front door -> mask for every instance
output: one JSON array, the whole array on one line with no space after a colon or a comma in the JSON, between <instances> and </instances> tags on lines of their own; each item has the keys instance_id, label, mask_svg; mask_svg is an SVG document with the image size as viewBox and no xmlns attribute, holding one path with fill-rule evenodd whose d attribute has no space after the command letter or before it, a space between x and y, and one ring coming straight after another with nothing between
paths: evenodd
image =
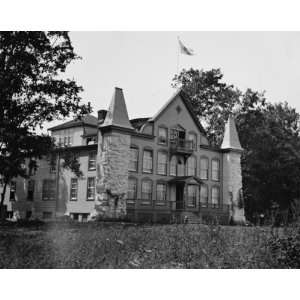
<instances>
[{"instance_id":1,"label":"front door","mask_svg":"<svg viewBox=\"0 0 300 300\"><path fill-rule=\"evenodd\" d=\"M184 184L177 184L176 187L176 209L184 209Z\"/></svg>"}]
</instances>

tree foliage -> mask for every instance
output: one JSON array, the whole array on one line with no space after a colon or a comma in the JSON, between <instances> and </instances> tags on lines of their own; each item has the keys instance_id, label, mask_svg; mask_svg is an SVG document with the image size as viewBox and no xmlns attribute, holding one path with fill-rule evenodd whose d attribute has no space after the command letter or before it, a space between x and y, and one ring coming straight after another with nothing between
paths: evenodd
<instances>
[{"instance_id":1,"label":"tree foliage","mask_svg":"<svg viewBox=\"0 0 300 300\"><path fill-rule=\"evenodd\" d=\"M50 121L72 115L79 117L91 111L90 105L82 104L80 94L82 87L77 85L76 81L69 79L64 79L62 75L70 63L79 58L75 53L67 32L0 32L0 177L5 189L13 177L21 176L26 178L28 174L25 162L29 160L29 168L36 168L36 160L54 149L54 142L49 136L37 133L37 128L42 128L44 121ZM4 193L2 193L1 206L4 200Z\"/></svg>"},{"instance_id":2,"label":"tree foliage","mask_svg":"<svg viewBox=\"0 0 300 300\"><path fill-rule=\"evenodd\" d=\"M208 71L190 69L182 71L179 75L174 76L172 87L181 88L190 96L192 106L206 130L211 144L220 146L224 131L224 124L228 117L229 113L234 113L241 144L244 149L242 160L243 183L246 212L249 219L257 212L269 212L274 202L283 209L290 207L293 201L300 197L299 187L300 177L300 161L299 114L286 103L277 103L273 104L265 99L264 93L260 93L249 89L243 93L231 85L222 82L223 76L219 68Z\"/></svg>"}]
</instances>

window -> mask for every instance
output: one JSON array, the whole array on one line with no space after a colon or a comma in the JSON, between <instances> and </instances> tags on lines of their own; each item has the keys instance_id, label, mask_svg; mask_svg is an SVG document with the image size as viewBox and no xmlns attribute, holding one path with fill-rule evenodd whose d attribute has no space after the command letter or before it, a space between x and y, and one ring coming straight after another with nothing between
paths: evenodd
<instances>
[{"instance_id":1,"label":"window","mask_svg":"<svg viewBox=\"0 0 300 300\"><path fill-rule=\"evenodd\" d=\"M94 201L95 199L95 177L89 177L87 183L87 200L90 201Z\"/></svg>"},{"instance_id":2,"label":"window","mask_svg":"<svg viewBox=\"0 0 300 300\"><path fill-rule=\"evenodd\" d=\"M27 198L28 201L33 201L34 197L34 191L35 181L33 180L29 180L28 183Z\"/></svg>"},{"instance_id":3,"label":"window","mask_svg":"<svg viewBox=\"0 0 300 300\"><path fill-rule=\"evenodd\" d=\"M51 212L43 212L42 214L42 218L45 219L52 219L53 213Z\"/></svg>"},{"instance_id":4,"label":"window","mask_svg":"<svg viewBox=\"0 0 300 300\"><path fill-rule=\"evenodd\" d=\"M163 152L158 152L157 161L157 174L162 175L167 175L167 153Z\"/></svg>"},{"instance_id":5,"label":"window","mask_svg":"<svg viewBox=\"0 0 300 300\"><path fill-rule=\"evenodd\" d=\"M200 195L200 200L201 206L206 207L208 203L208 189L207 185L203 184L202 186L201 184Z\"/></svg>"},{"instance_id":6,"label":"window","mask_svg":"<svg viewBox=\"0 0 300 300\"><path fill-rule=\"evenodd\" d=\"M217 181L221 180L220 179L220 164L218 159L213 159L212 162L212 180Z\"/></svg>"},{"instance_id":7,"label":"window","mask_svg":"<svg viewBox=\"0 0 300 300\"><path fill-rule=\"evenodd\" d=\"M187 189L188 197L188 203L187 203L189 207L194 207L196 206L197 190L197 186L195 185L188 185Z\"/></svg>"},{"instance_id":8,"label":"window","mask_svg":"<svg viewBox=\"0 0 300 300\"><path fill-rule=\"evenodd\" d=\"M10 186L10 198L9 196L10 201L15 201L16 187L16 183L15 181L11 181Z\"/></svg>"},{"instance_id":9,"label":"window","mask_svg":"<svg viewBox=\"0 0 300 300\"><path fill-rule=\"evenodd\" d=\"M159 127L158 130L158 143L161 144L165 145L167 144L167 140L168 136L167 138L168 133L168 129L164 127Z\"/></svg>"},{"instance_id":10,"label":"window","mask_svg":"<svg viewBox=\"0 0 300 300\"><path fill-rule=\"evenodd\" d=\"M192 149L197 150L197 135L194 133L189 133L188 136L188 140L192 142Z\"/></svg>"},{"instance_id":11,"label":"window","mask_svg":"<svg viewBox=\"0 0 300 300\"><path fill-rule=\"evenodd\" d=\"M44 179L46 180L43 180L42 197L43 200L46 201L53 201L55 198L55 180L48 179Z\"/></svg>"},{"instance_id":12,"label":"window","mask_svg":"<svg viewBox=\"0 0 300 300\"><path fill-rule=\"evenodd\" d=\"M143 172L148 173L152 173L153 169L153 154L152 150L144 150L143 157Z\"/></svg>"},{"instance_id":13,"label":"window","mask_svg":"<svg viewBox=\"0 0 300 300\"><path fill-rule=\"evenodd\" d=\"M204 157L200 159L200 179L207 180L208 180L209 168L209 162L208 158Z\"/></svg>"},{"instance_id":14,"label":"window","mask_svg":"<svg viewBox=\"0 0 300 300\"><path fill-rule=\"evenodd\" d=\"M187 163L187 176L196 176L196 158L192 156L188 158Z\"/></svg>"},{"instance_id":15,"label":"window","mask_svg":"<svg viewBox=\"0 0 300 300\"><path fill-rule=\"evenodd\" d=\"M96 152L94 151L89 153L88 164L88 170L91 171L96 169Z\"/></svg>"},{"instance_id":16,"label":"window","mask_svg":"<svg viewBox=\"0 0 300 300\"><path fill-rule=\"evenodd\" d=\"M78 179L76 178L71 178L71 183L70 198L71 201L77 201L78 193Z\"/></svg>"},{"instance_id":17,"label":"window","mask_svg":"<svg viewBox=\"0 0 300 300\"><path fill-rule=\"evenodd\" d=\"M129 178L128 185L127 200L128 200L127 202L129 203L133 203L137 196L137 179L135 178Z\"/></svg>"},{"instance_id":18,"label":"window","mask_svg":"<svg viewBox=\"0 0 300 300\"><path fill-rule=\"evenodd\" d=\"M68 137L66 135L64 138L64 146L67 146L68 144Z\"/></svg>"},{"instance_id":19,"label":"window","mask_svg":"<svg viewBox=\"0 0 300 300\"><path fill-rule=\"evenodd\" d=\"M177 160L177 176L185 176L185 170L184 159L182 157L178 157Z\"/></svg>"},{"instance_id":20,"label":"window","mask_svg":"<svg viewBox=\"0 0 300 300\"><path fill-rule=\"evenodd\" d=\"M50 167L50 173L55 173L56 171L56 157L55 155L51 155L48 160Z\"/></svg>"},{"instance_id":21,"label":"window","mask_svg":"<svg viewBox=\"0 0 300 300\"><path fill-rule=\"evenodd\" d=\"M73 138L72 136L68 136L67 139L68 137L68 146L72 146Z\"/></svg>"},{"instance_id":22,"label":"window","mask_svg":"<svg viewBox=\"0 0 300 300\"><path fill-rule=\"evenodd\" d=\"M184 159L182 157L174 156L173 156L171 160L170 167L170 175L173 176L184 176L185 174L185 170Z\"/></svg>"},{"instance_id":23,"label":"window","mask_svg":"<svg viewBox=\"0 0 300 300\"><path fill-rule=\"evenodd\" d=\"M172 156L170 164L170 175L172 176L176 176L176 172L177 160L176 156Z\"/></svg>"},{"instance_id":24,"label":"window","mask_svg":"<svg viewBox=\"0 0 300 300\"><path fill-rule=\"evenodd\" d=\"M157 204L164 204L164 203L166 200L166 184L164 183L157 183L156 188L156 198Z\"/></svg>"},{"instance_id":25,"label":"window","mask_svg":"<svg viewBox=\"0 0 300 300\"><path fill-rule=\"evenodd\" d=\"M129 171L132 171L137 172L138 170L138 155L139 151L138 148L132 147L130 149L130 156L129 167Z\"/></svg>"},{"instance_id":26,"label":"window","mask_svg":"<svg viewBox=\"0 0 300 300\"><path fill-rule=\"evenodd\" d=\"M152 181L150 180L143 180L142 183L142 204L150 204L150 203L152 199Z\"/></svg>"},{"instance_id":27,"label":"window","mask_svg":"<svg viewBox=\"0 0 300 300\"><path fill-rule=\"evenodd\" d=\"M220 200L220 191L219 187L215 187L217 186L213 187L212 188L212 193L211 198L212 196L212 201L211 201L213 206L219 206Z\"/></svg>"}]
</instances>

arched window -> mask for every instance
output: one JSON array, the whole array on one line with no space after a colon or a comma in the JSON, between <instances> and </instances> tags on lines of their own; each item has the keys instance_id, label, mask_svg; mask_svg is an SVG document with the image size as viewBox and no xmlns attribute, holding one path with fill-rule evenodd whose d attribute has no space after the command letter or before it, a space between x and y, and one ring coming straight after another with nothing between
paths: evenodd
<instances>
[{"instance_id":1,"label":"arched window","mask_svg":"<svg viewBox=\"0 0 300 300\"><path fill-rule=\"evenodd\" d=\"M196 158L194 156L190 156L187 161L187 176L196 176Z\"/></svg>"},{"instance_id":2,"label":"arched window","mask_svg":"<svg viewBox=\"0 0 300 300\"><path fill-rule=\"evenodd\" d=\"M157 157L157 174L162 175L167 175L167 162L168 156L166 152L159 151Z\"/></svg>"},{"instance_id":3,"label":"arched window","mask_svg":"<svg viewBox=\"0 0 300 300\"><path fill-rule=\"evenodd\" d=\"M212 162L212 175L211 177L213 181L219 181L220 179L220 161L217 159L213 159Z\"/></svg>"},{"instance_id":4,"label":"arched window","mask_svg":"<svg viewBox=\"0 0 300 300\"><path fill-rule=\"evenodd\" d=\"M146 173L152 173L153 169L153 151L149 149L145 149L143 153L143 172Z\"/></svg>"},{"instance_id":5,"label":"arched window","mask_svg":"<svg viewBox=\"0 0 300 300\"><path fill-rule=\"evenodd\" d=\"M207 180L208 180L209 170L209 162L208 158L204 157L201 157L200 162L200 179Z\"/></svg>"},{"instance_id":6,"label":"arched window","mask_svg":"<svg viewBox=\"0 0 300 300\"><path fill-rule=\"evenodd\" d=\"M170 175L173 176L185 176L185 166L183 157L179 156L172 156L170 164Z\"/></svg>"},{"instance_id":7,"label":"arched window","mask_svg":"<svg viewBox=\"0 0 300 300\"><path fill-rule=\"evenodd\" d=\"M206 184L202 184L200 190L200 200L201 206L206 207L207 207L208 203L208 186Z\"/></svg>"},{"instance_id":8,"label":"arched window","mask_svg":"<svg viewBox=\"0 0 300 300\"><path fill-rule=\"evenodd\" d=\"M217 207L219 206L220 202L220 188L216 186L214 186L213 188L212 186L212 191L211 200L212 206Z\"/></svg>"},{"instance_id":9,"label":"arched window","mask_svg":"<svg viewBox=\"0 0 300 300\"><path fill-rule=\"evenodd\" d=\"M158 129L158 144L167 145L168 135L168 128L164 126L159 126Z\"/></svg>"},{"instance_id":10,"label":"arched window","mask_svg":"<svg viewBox=\"0 0 300 300\"><path fill-rule=\"evenodd\" d=\"M137 179L132 177L130 177L128 181L128 185L127 200L128 203L133 203L137 196Z\"/></svg>"},{"instance_id":11,"label":"arched window","mask_svg":"<svg viewBox=\"0 0 300 300\"><path fill-rule=\"evenodd\" d=\"M144 179L142 182L142 191L141 195L142 200L142 204L151 204L152 198L152 180L148 179Z\"/></svg>"},{"instance_id":12,"label":"arched window","mask_svg":"<svg viewBox=\"0 0 300 300\"><path fill-rule=\"evenodd\" d=\"M138 170L138 159L139 149L137 147L133 146L131 146L130 151L130 156L129 167L129 171L132 171L137 172Z\"/></svg>"},{"instance_id":13,"label":"arched window","mask_svg":"<svg viewBox=\"0 0 300 300\"><path fill-rule=\"evenodd\" d=\"M166 200L166 184L163 182L158 182L156 185L156 200L157 204L165 204Z\"/></svg>"},{"instance_id":14,"label":"arched window","mask_svg":"<svg viewBox=\"0 0 300 300\"><path fill-rule=\"evenodd\" d=\"M187 186L188 200L188 206L191 207L195 207L196 205L197 194L197 190L198 186L196 185L191 185L191 184Z\"/></svg>"}]
</instances>

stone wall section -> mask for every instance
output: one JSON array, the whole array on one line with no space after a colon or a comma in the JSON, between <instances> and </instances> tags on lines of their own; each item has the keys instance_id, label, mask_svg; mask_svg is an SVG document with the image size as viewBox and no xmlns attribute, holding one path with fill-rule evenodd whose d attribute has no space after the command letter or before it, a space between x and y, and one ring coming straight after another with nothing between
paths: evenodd
<instances>
[{"instance_id":1,"label":"stone wall section","mask_svg":"<svg viewBox=\"0 0 300 300\"><path fill-rule=\"evenodd\" d=\"M227 201L225 200L231 207L231 216L233 221L237 224L243 224L246 220L245 221L244 205L242 197L242 180L241 161L240 159L241 155L239 152L231 151L224 154L223 164L224 184L224 199L227 199Z\"/></svg>"},{"instance_id":2,"label":"stone wall section","mask_svg":"<svg viewBox=\"0 0 300 300\"><path fill-rule=\"evenodd\" d=\"M130 157L130 147L131 139L130 135L114 131L102 135L99 130L97 164L95 208L94 217L101 219L123 219L126 215L126 202L128 186L128 169Z\"/></svg>"}]
</instances>

